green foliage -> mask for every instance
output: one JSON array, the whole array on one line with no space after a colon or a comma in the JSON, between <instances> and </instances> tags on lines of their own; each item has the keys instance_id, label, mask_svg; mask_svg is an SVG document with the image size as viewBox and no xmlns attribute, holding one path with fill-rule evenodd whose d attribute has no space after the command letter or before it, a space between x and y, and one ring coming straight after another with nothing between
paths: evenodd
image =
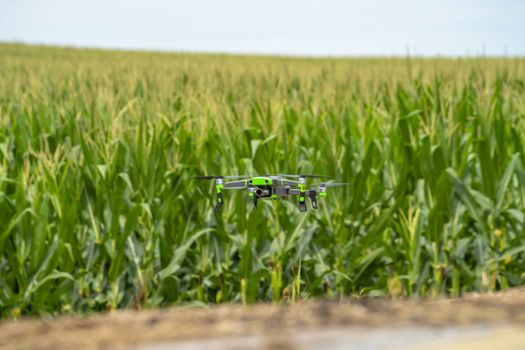
<instances>
[{"instance_id":1,"label":"green foliage","mask_svg":"<svg viewBox=\"0 0 525 350\"><path fill-rule=\"evenodd\" d=\"M456 295L469 291L492 291L522 284L525 270L525 151L525 59L303 59L93 51L9 45L0 45L0 316L7 317L23 314L54 314L62 312L87 312L124 307L147 307L180 303L251 302L260 301L291 302L315 296L339 297L352 294L425 296ZM212 182L195 182L190 176L205 174L262 174L282 172L324 173L352 185L333 190L317 211L300 214L294 201L263 201L255 212L243 193L226 191L222 215L213 216L215 196Z\"/></svg>"}]
</instances>

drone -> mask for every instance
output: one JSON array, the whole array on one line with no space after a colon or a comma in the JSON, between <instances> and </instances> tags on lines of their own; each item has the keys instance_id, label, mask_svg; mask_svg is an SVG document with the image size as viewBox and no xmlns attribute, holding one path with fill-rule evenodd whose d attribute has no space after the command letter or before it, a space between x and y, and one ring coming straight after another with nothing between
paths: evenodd
<instances>
[{"instance_id":1,"label":"drone","mask_svg":"<svg viewBox=\"0 0 525 350\"><path fill-rule=\"evenodd\" d=\"M301 174L278 174L276 175L267 175L254 177L250 177L246 175L217 175L197 176L193 177L194 179L207 180L215 180L215 184L218 202L214 209L215 214L219 213L224 203L222 192L224 190L247 190L249 198L253 199L254 209L257 209L258 199L269 198L276 200L283 197L298 195L298 204L300 212L307 212L306 197L310 198L313 209L318 209L317 196L321 198L327 198L327 187L335 187L348 185L348 183L330 182L320 183L318 189L307 189L306 178L329 178L323 175ZM241 179L243 180L225 182L225 179ZM295 178L299 181L291 180Z\"/></svg>"}]
</instances>

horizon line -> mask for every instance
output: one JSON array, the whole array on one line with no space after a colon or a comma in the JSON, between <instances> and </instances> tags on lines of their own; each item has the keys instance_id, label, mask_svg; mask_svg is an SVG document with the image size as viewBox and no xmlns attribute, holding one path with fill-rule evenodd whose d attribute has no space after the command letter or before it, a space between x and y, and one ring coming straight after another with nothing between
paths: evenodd
<instances>
[{"instance_id":1,"label":"horizon line","mask_svg":"<svg viewBox=\"0 0 525 350\"><path fill-rule=\"evenodd\" d=\"M406 59L410 58L419 59L525 59L525 54L489 54L482 52L478 54L472 55L470 53L454 55L446 54L412 54L409 49L406 54L308 54L287 53L269 52L261 52L225 50L224 51L204 50L166 49L168 48L149 48L118 46L94 45L86 45L40 42L35 42L20 40L0 40L0 45L6 45L64 49L110 52L149 53L188 55L198 55L250 57L284 58L299 59L360 59L364 58L387 59Z\"/></svg>"}]
</instances>

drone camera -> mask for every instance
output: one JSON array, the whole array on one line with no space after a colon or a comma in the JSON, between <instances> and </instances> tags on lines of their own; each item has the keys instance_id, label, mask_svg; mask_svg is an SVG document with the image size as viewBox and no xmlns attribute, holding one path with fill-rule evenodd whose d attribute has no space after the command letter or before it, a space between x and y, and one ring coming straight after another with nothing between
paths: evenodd
<instances>
[{"instance_id":1,"label":"drone camera","mask_svg":"<svg viewBox=\"0 0 525 350\"><path fill-rule=\"evenodd\" d=\"M266 197L270 195L270 190L266 188L262 187L257 187L255 191L256 196L261 197Z\"/></svg>"}]
</instances>

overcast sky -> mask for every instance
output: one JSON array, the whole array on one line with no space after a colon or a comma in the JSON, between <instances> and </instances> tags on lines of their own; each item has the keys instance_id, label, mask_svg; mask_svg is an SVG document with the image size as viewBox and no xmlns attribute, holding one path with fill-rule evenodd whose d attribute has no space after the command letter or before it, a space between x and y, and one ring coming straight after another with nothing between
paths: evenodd
<instances>
[{"instance_id":1,"label":"overcast sky","mask_svg":"<svg viewBox=\"0 0 525 350\"><path fill-rule=\"evenodd\" d=\"M525 55L525 0L280 0L183 0L179 1L143 0L77 0L0 0L0 41L9 41L94 47L218 52L308 55L406 55L408 51L412 55L475 55L484 53L488 55Z\"/></svg>"}]
</instances>

